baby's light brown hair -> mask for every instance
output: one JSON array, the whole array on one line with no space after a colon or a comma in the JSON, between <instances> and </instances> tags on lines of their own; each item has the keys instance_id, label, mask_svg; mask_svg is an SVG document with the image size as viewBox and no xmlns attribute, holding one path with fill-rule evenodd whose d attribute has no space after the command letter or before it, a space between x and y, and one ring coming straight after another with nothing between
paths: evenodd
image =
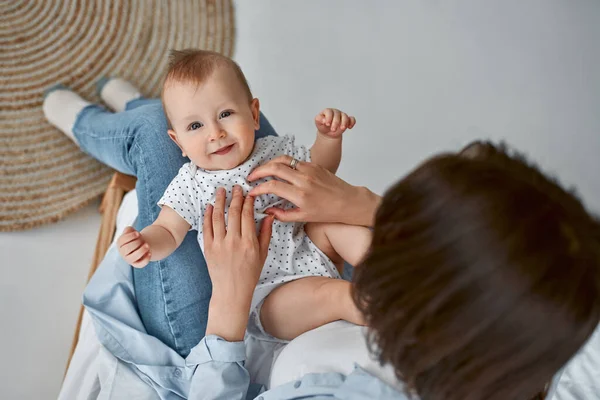
<instances>
[{"instance_id":1,"label":"baby's light brown hair","mask_svg":"<svg viewBox=\"0 0 600 400\"><path fill-rule=\"evenodd\" d=\"M216 69L221 68L231 68L235 74L245 91L249 102L252 101L253 97L245 76L237 63L230 58L216 52L197 49L186 49L182 50L171 50L169 57L169 67L163 83L161 94L161 98L163 102L163 107L170 127L172 126L169 118L164 100L164 93L166 88L170 82L189 83L199 85L209 78Z\"/></svg>"}]
</instances>

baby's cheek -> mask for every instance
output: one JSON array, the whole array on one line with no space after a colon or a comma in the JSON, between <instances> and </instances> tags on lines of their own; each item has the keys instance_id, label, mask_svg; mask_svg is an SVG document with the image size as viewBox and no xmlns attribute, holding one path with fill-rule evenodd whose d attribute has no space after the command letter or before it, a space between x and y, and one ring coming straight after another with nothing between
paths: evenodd
<instances>
[{"instance_id":1,"label":"baby's cheek","mask_svg":"<svg viewBox=\"0 0 600 400\"><path fill-rule=\"evenodd\" d=\"M209 157L208 157L204 154L196 154L196 155L192 160L198 167L209 170L214 169L212 165L212 163Z\"/></svg>"}]
</instances>

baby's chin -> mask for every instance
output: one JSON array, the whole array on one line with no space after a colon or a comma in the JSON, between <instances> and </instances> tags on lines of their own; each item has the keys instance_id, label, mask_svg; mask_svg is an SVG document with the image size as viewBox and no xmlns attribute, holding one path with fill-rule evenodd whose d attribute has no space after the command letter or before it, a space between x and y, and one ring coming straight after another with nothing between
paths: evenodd
<instances>
[{"instance_id":1,"label":"baby's chin","mask_svg":"<svg viewBox=\"0 0 600 400\"><path fill-rule=\"evenodd\" d=\"M231 170L236 168L243 164L250 155L243 157L238 154L233 155L221 156L212 156L213 160L210 160L213 162L207 162L207 160L202 160L204 161L196 164L198 167L208 171L216 171Z\"/></svg>"}]
</instances>

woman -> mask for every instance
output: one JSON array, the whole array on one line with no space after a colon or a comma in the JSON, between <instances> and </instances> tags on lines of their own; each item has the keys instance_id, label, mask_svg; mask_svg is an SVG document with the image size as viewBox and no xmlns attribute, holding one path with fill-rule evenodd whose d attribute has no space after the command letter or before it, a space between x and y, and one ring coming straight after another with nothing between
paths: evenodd
<instances>
[{"instance_id":1,"label":"woman","mask_svg":"<svg viewBox=\"0 0 600 400\"><path fill-rule=\"evenodd\" d=\"M422 399L531 399L540 394L558 370L588 338L600 320L600 241L598 225L575 198L530 166L489 145L475 144L458 155L446 155L430 159L390 189L382 200L365 189L353 187L313 164L301 163L292 171L288 158L277 159L251 173L250 180L273 175L286 182L272 180L256 188L250 195L273 193L292 201L299 209L275 212L280 220L328 221L374 226L374 240L368 257L358 269L354 282L355 300L369 322L372 350L382 363L392 366L399 380ZM254 398L246 368L243 338L251 295L260 273L268 245L269 225L264 225L259 238L254 231L251 201L237 197L230 207L228 230L224 225L224 200L219 199L205 221L206 265L197 266L201 256L193 236L170 258L172 265L156 263L147 276L133 275L135 290L117 272L132 274L126 265L115 269L119 258L108 255L86 291L85 303L95 319L101 341L133 374L113 373L109 391L116 397L120 391L143 393L132 383L136 377L160 397L217 398ZM165 134L166 126L160 105L137 99L127 103L128 112L111 115L97 106L86 105L64 124L51 111L75 98L62 89L47 97L44 106L48 118L66 132L72 131L81 148L113 167L138 177L139 228L152 221L156 201L184 160ZM328 374L311 375L260 394L263 399L343 398L351 393L357 398L407 399L407 393L391 388L359 368L350 375ZM123 311L138 306L143 323ZM176 353L157 341L152 342L146 332L168 344Z\"/></svg>"},{"instance_id":2,"label":"woman","mask_svg":"<svg viewBox=\"0 0 600 400\"><path fill-rule=\"evenodd\" d=\"M544 387L589 337L598 324L600 313L600 231L597 221L590 217L576 198L534 168L489 144L475 143L456 155L442 155L429 160L388 190L378 210L374 225L374 238L367 260L355 271L354 286L355 300L367 318L374 352L383 364L392 364L399 380L422 399L522 399L543 398ZM287 156L255 171L250 180L268 176L284 177L289 183L270 181L250 194L273 193L308 205L317 204L304 196L321 194L318 187L335 187L333 178L328 176L317 166L301 163L296 171L289 171ZM305 211L299 219L331 219L316 210ZM302 211L279 211L278 217L285 220ZM210 271L212 254L207 250Z\"/></svg>"}]
</instances>

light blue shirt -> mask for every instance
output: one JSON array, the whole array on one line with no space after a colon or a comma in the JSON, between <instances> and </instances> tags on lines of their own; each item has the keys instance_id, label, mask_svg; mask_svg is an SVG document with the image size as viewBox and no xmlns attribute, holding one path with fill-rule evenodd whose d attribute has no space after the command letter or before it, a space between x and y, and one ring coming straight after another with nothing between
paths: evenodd
<instances>
[{"instance_id":1,"label":"light blue shirt","mask_svg":"<svg viewBox=\"0 0 600 400\"><path fill-rule=\"evenodd\" d=\"M244 367L245 353L245 346L243 342L228 342L216 336L208 336L203 339L200 344L193 349L194 355L194 362L198 362L190 387L189 399L252 399L256 398L260 400L305 399L353 399L357 400L376 399L387 399L408 400L408 398L357 366L353 372L347 376L338 373L306 374L302 379L279 386L255 396L256 392L249 389L249 375ZM253 390L263 391L260 387Z\"/></svg>"},{"instance_id":2,"label":"light blue shirt","mask_svg":"<svg viewBox=\"0 0 600 400\"><path fill-rule=\"evenodd\" d=\"M215 336L206 337L184 358L156 338L147 334L136 309L131 268L121 259L115 246L111 246L106 256L91 280L84 293L84 303L94 322L97 337L104 347L98 355L100 389L98 399L129 399L133 398L156 399L279 399L335 399L358 400L375 398L385 400L408 400L405 394L392 388L379 379L357 366L348 376L337 373L307 374L302 379L273 388L265 392L261 385L251 384L249 374L245 367L246 357L246 345L242 342L231 343ZM549 398L555 400L600 399L600 328L588 343L555 379Z\"/></svg>"},{"instance_id":3,"label":"light blue shirt","mask_svg":"<svg viewBox=\"0 0 600 400\"><path fill-rule=\"evenodd\" d=\"M208 336L192 349L186 359L154 337L147 334L136 309L131 267L123 262L115 246L111 247L84 292L84 304L93 319L97 337L106 350L102 350L99 359L103 366L100 370L101 392L99 398L105 399L138 398L175 399L276 399L361 399L407 400L406 396L357 366L348 376L338 373L308 374L299 380L265 391L263 385L251 384L249 374L245 367L246 357L246 346L244 342L228 342L216 336Z\"/></svg>"}]
</instances>

